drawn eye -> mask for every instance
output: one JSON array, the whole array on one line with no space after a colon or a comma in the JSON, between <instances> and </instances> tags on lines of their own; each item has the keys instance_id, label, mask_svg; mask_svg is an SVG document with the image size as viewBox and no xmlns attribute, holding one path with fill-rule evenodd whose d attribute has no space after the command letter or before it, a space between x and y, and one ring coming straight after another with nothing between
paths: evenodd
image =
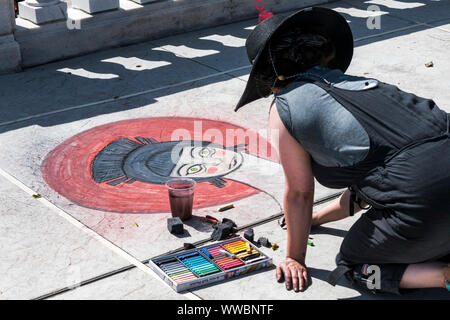
<instances>
[{"instance_id":1,"label":"drawn eye","mask_svg":"<svg viewBox=\"0 0 450 320\"><path fill-rule=\"evenodd\" d=\"M201 150L200 148L199 155L201 157L207 157L211 156L212 153L210 149L206 148L202 148Z\"/></svg>"},{"instance_id":2,"label":"drawn eye","mask_svg":"<svg viewBox=\"0 0 450 320\"><path fill-rule=\"evenodd\" d=\"M237 159L235 155L230 163L229 168L229 169L233 168L237 163Z\"/></svg>"},{"instance_id":3,"label":"drawn eye","mask_svg":"<svg viewBox=\"0 0 450 320\"><path fill-rule=\"evenodd\" d=\"M193 165L188 168L186 172L188 176L189 175L196 174L202 171L203 171L203 166L199 164L195 164L197 165Z\"/></svg>"}]
</instances>

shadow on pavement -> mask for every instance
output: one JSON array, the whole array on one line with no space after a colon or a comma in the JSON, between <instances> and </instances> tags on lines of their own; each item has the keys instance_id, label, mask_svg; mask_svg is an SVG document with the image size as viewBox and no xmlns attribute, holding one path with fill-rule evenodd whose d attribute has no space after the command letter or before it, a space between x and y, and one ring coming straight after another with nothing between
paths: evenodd
<instances>
[{"instance_id":1,"label":"shadow on pavement","mask_svg":"<svg viewBox=\"0 0 450 320\"><path fill-rule=\"evenodd\" d=\"M243 43L256 23L256 19L208 29L120 48L112 49L28 69L22 73L0 76L0 133L32 125L51 126L75 121L109 113L133 109L153 104L159 97L218 82L224 81L224 77L215 74L232 70L227 76L231 78L247 75L250 70ZM427 16L427 21L437 26L449 22L441 18L444 12L450 13L450 2L436 1L413 1L409 0L391 1L378 5L382 12L388 12L380 17L389 17L388 29L371 32L366 27L367 15L363 15L370 3L351 2L340 1L325 5L331 8L339 8L345 18L349 21L355 35L375 35L381 32L389 32L400 26L414 26L415 21L409 21L405 17ZM421 25L363 40L364 44L392 38L430 28L430 25ZM195 54L194 58L176 52L183 49ZM50 118L48 113L60 112ZM220 39L231 39L231 43ZM194 79L204 80L190 82ZM135 96L125 98L128 94ZM406 7L400 10L399 5ZM361 45L356 41L355 46ZM424 5L414 6L418 3ZM242 91L245 84L243 80Z\"/></svg>"}]
</instances>

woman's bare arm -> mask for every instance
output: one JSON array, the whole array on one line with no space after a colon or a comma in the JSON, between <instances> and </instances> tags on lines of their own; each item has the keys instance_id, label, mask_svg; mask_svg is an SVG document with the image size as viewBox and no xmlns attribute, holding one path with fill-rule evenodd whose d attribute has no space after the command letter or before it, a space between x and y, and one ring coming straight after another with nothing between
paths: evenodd
<instances>
[{"instance_id":1,"label":"woman's bare arm","mask_svg":"<svg viewBox=\"0 0 450 320\"><path fill-rule=\"evenodd\" d=\"M349 207L350 191L346 190L338 199L327 206L313 213L312 222L312 226L317 226L326 223L343 219L349 216ZM356 202L354 205L354 214L362 210ZM366 208L367 204L363 201L361 201L361 205Z\"/></svg>"},{"instance_id":2,"label":"woman's bare arm","mask_svg":"<svg viewBox=\"0 0 450 320\"><path fill-rule=\"evenodd\" d=\"M276 108L271 108L269 125L272 130L278 130L279 142L272 141L277 149L284 172L285 176L284 212L287 228L287 244L286 261L277 268L277 278L285 277L287 289L293 289L297 291L306 289L307 283L307 271L305 265L307 242L310 230L312 217L312 208L314 193L314 180L311 168L309 155L300 144L288 132L281 121Z\"/></svg>"}]
</instances>

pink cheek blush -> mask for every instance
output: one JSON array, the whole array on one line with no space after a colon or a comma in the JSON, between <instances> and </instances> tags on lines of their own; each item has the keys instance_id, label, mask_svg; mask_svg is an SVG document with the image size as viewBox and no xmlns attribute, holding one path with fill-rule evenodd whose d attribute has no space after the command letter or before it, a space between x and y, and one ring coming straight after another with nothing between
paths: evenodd
<instances>
[{"instance_id":1,"label":"pink cheek blush","mask_svg":"<svg viewBox=\"0 0 450 320\"><path fill-rule=\"evenodd\" d=\"M227 153L223 150L216 150L216 153L214 153L218 156L223 156Z\"/></svg>"},{"instance_id":2,"label":"pink cheek blush","mask_svg":"<svg viewBox=\"0 0 450 320\"><path fill-rule=\"evenodd\" d=\"M217 172L218 170L218 168L216 167L210 167L210 169L209 167L207 171L209 174L213 174Z\"/></svg>"}]
</instances>

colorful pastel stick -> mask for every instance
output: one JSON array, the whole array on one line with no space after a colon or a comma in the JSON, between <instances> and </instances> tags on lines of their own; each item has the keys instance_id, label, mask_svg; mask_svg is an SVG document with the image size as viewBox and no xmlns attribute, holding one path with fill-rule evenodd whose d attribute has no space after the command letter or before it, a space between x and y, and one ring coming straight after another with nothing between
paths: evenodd
<instances>
[{"instance_id":1,"label":"colorful pastel stick","mask_svg":"<svg viewBox=\"0 0 450 320\"><path fill-rule=\"evenodd\" d=\"M175 281L179 281L181 280L194 279L198 277L193 274L188 274L190 275L186 275L175 277L172 279Z\"/></svg>"},{"instance_id":2,"label":"colorful pastel stick","mask_svg":"<svg viewBox=\"0 0 450 320\"><path fill-rule=\"evenodd\" d=\"M185 254L185 255L178 256L179 259L182 260L193 256L197 256L200 255L196 252L192 252L194 253Z\"/></svg>"},{"instance_id":3,"label":"colorful pastel stick","mask_svg":"<svg viewBox=\"0 0 450 320\"><path fill-rule=\"evenodd\" d=\"M205 274L213 273L216 271L212 269L205 269L203 270L195 270L195 272L194 273L199 275L201 276Z\"/></svg>"},{"instance_id":4,"label":"colorful pastel stick","mask_svg":"<svg viewBox=\"0 0 450 320\"><path fill-rule=\"evenodd\" d=\"M201 276L217 272L218 271L220 270L216 269L210 269L208 270L201 270L194 272L197 274Z\"/></svg>"},{"instance_id":5,"label":"colorful pastel stick","mask_svg":"<svg viewBox=\"0 0 450 320\"><path fill-rule=\"evenodd\" d=\"M194 275L193 275L189 277L177 278L171 279L174 281L177 283L178 283L191 280L196 279L198 278Z\"/></svg>"},{"instance_id":6,"label":"colorful pastel stick","mask_svg":"<svg viewBox=\"0 0 450 320\"><path fill-rule=\"evenodd\" d=\"M192 273L192 271L186 268L187 269L177 270L167 273L170 275L174 275L184 273Z\"/></svg>"},{"instance_id":7,"label":"colorful pastel stick","mask_svg":"<svg viewBox=\"0 0 450 320\"><path fill-rule=\"evenodd\" d=\"M165 270L169 270L182 267L186 268L185 267L185 266L181 264L177 265L169 266L160 266L161 269Z\"/></svg>"},{"instance_id":8,"label":"colorful pastel stick","mask_svg":"<svg viewBox=\"0 0 450 320\"><path fill-rule=\"evenodd\" d=\"M192 258L186 259L181 260L184 262L182 263L192 262L196 261L205 260L205 259L199 256L199 257Z\"/></svg>"},{"instance_id":9,"label":"colorful pastel stick","mask_svg":"<svg viewBox=\"0 0 450 320\"><path fill-rule=\"evenodd\" d=\"M190 272L186 272L188 273L173 274L169 276L172 278L177 278L189 276L194 275L194 273Z\"/></svg>"},{"instance_id":10,"label":"colorful pastel stick","mask_svg":"<svg viewBox=\"0 0 450 320\"><path fill-rule=\"evenodd\" d=\"M228 244L224 244L223 246L227 248L237 247L244 246L247 244L245 243L232 243Z\"/></svg>"},{"instance_id":11,"label":"colorful pastel stick","mask_svg":"<svg viewBox=\"0 0 450 320\"><path fill-rule=\"evenodd\" d=\"M188 270L186 270L186 271L174 273L172 273L168 276L172 277L176 277L178 276L192 274L192 272Z\"/></svg>"},{"instance_id":12,"label":"colorful pastel stick","mask_svg":"<svg viewBox=\"0 0 450 320\"><path fill-rule=\"evenodd\" d=\"M212 256L205 247L204 249L203 247L202 251L208 258L212 258Z\"/></svg>"},{"instance_id":13,"label":"colorful pastel stick","mask_svg":"<svg viewBox=\"0 0 450 320\"><path fill-rule=\"evenodd\" d=\"M165 271L165 273L169 275L176 274L183 272L190 272L190 270L188 269L179 269L177 270Z\"/></svg>"},{"instance_id":14,"label":"colorful pastel stick","mask_svg":"<svg viewBox=\"0 0 450 320\"><path fill-rule=\"evenodd\" d=\"M238 259L228 258L221 258L215 261L218 263L221 263L222 264L230 262L239 261Z\"/></svg>"},{"instance_id":15,"label":"colorful pastel stick","mask_svg":"<svg viewBox=\"0 0 450 320\"><path fill-rule=\"evenodd\" d=\"M229 262L235 260L237 260L232 258L226 257L222 258L215 259L216 264L217 263L222 263Z\"/></svg>"},{"instance_id":16,"label":"colorful pastel stick","mask_svg":"<svg viewBox=\"0 0 450 320\"><path fill-rule=\"evenodd\" d=\"M200 265L196 266L195 269L211 268L217 268L216 266L210 263L202 265Z\"/></svg>"},{"instance_id":17,"label":"colorful pastel stick","mask_svg":"<svg viewBox=\"0 0 450 320\"><path fill-rule=\"evenodd\" d=\"M234 263L230 264L224 265L221 267L226 270L227 269L233 268L234 267L241 266L244 264L240 263Z\"/></svg>"},{"instance_id":18,"label":"colorful pastel stick","mask_svg":"<svg viewBox=\"0 0 450 320\"><path fill-rule=\"evenodd\" d=\"M198 262L194 263L186 263L187 266L191 268L203 265L205 265L205 263L201 262Z\"/></svg>"},{"instance_id":19,"label":"colorful pastel stick","mask_svg":"<svg viewBox=\"0 0 450 320\"><path fill-rule=\"evenodd\" d=\"M165 273L169 275L181 273L179 272L190 272L190 270L188 269L178 269L180 270L165 271Z\"/></svg>"},{"instance_id":20,"label":"colorful pastel stick","mask_svg":"<svg viewBox=\"0 0 450 320\"><path fill-rule=\"evenodd\" d=\"M204 266L199 266L193 267L191 268L193 272L197 272L201 270L204 270L212 268L211 266L207 265L202 265Z\"/></svg>"},{"instance_id":21,"label":"colorful pastel stick","mask_svg":"<svg viewBox=\"0 0 450 320\"><path fill-rule=\"evenodd\" d=\"M163 268L163 272L164 271L167 273L176 273L176 272L189 270L189 269L183 266L184 267L176 268L168 269L164 270Z\"/></svg>"},{"instance_id":22,"label":"colorful pastel stick","mask_svg":"<svg viewBox=\"0 0 450 320\"><path fill-rule=\"evenodd\" d=\"M218 269L213 265L206 265L204 266L200 266L193 268L194 273L195 272L205 270L211 270Z\"/></svg>"},{"instance_id":23,"label":"colorful pastel stick","mask_svg":"<svg viewBox=\"0 0 450 320\"><path fill-rule=\"evenodd\" d=\"M242 247L227 247L226 249L231 252L234 253L240 252L242 251L246 251L246 247L244 246L240 246Z\"/></svg>"},{"instance_id":24,"label":"colorful pastel stick","mask_svg":"<svg viewBox=\"0 0 450 320\"><path fill-rule=\"evenodd\" d=\"M183 264L178 262L179 263L167 265L161 265L160 268L163 268L168 269L176 267L183 266Z\"/></svg>"}]
</instances>

